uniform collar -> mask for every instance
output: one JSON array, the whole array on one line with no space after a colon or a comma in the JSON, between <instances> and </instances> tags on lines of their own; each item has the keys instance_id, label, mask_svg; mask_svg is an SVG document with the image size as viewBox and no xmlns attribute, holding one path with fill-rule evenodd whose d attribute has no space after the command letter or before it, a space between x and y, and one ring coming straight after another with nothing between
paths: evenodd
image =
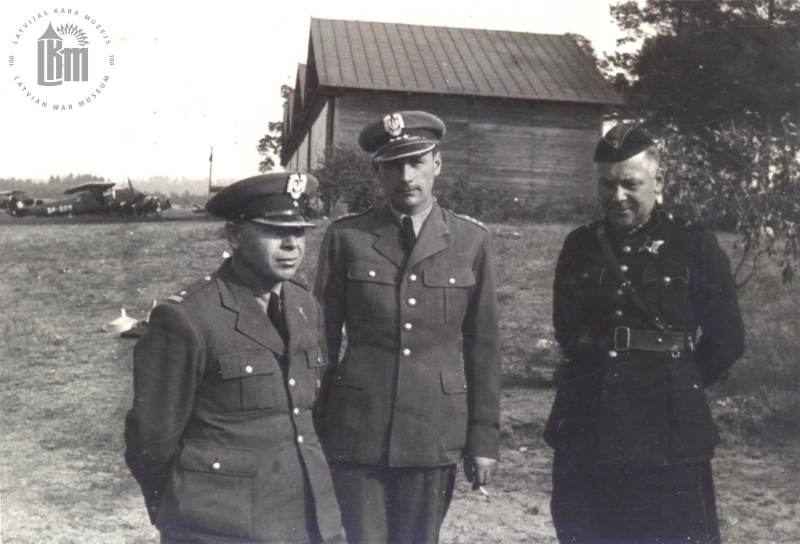
<instances>
[{"instance_id":1,"label":"uniform collar","mask_svg":"<svg viewBox=\"0 0 800 544\"><path fill-rule=\"evenodd\" d=\"M418 237L424 223L430 214L433 208L434 198L431 198L429 205L424 209L419 211L413 215L405 214L396 209L389 201L388 205L391 212L401 225L404 217L409 217L411 218L415 233Z\"/></svg>"}]
</instances>

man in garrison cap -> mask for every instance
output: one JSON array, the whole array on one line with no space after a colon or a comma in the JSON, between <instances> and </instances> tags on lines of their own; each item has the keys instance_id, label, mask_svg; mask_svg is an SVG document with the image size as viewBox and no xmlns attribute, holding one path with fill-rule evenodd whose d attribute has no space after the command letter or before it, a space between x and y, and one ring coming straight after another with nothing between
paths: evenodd
<instances>
[{"instance_id":1,"label":"man in garrison cap","mask_svg":"<svg viewBox=\"0 0 800 544\"><path fill-rule=\"evenodd\" d=\"M150 519L161 532L161 543L317 543L346 542L329 470L311 418L325 362L319 306L309 291L292 281L304 255L305 229L315 227L306 216L308 199L319 183L310 175L293 172L261 175L236 182L216 194L205 206L210 215L226 220L224 231L233 254L216 271L170 297L151 312L148 329L134 349L134 403L125 420L126 462L143 492Z\"/></svg>"},{"instance_id":2,"label":"man in garrison cap","mask_svg":"<svg viewBox=\"0 0 800 544\"><path fill-rule=\"evenodd\" d=\"M432 195L433 184L443 165L437 142L445 133L444 123L434 115L416 110L389 114L364 128L358 140L363 149L373 154L374 168L388 201L365 212L338 219L331 224L322 243L315 291L324 311L329 363L320 397L324 447L329 459L346 532L351 543L435 543L452 496L458 463L463 459L465 472L475 489L488 483L498 460L500 363L494 270L489 232L481 223L439 207ZM341 359L342 325L346 328L347 348Z\"/></svg>"},{"instance_id":3,"label":"man in garrison cap","mask_svg":"<svg viewBox=\"0 0 800 544\"><path fill-rule=\"evenodd\" d=\"M560 543L720 542L710 461L720 439L703 392L744 353L744 332L729 261L711 232L679 225L657 203L663 188L657 146L641 129L619 124L599 140L594 157L598 181L598 194L605 218L568 234L558 259L554 283L553 316L555 335L567 359L557 374L558 392L543 434L554 451L551 512Z\"/></svg>"}]
</instances>

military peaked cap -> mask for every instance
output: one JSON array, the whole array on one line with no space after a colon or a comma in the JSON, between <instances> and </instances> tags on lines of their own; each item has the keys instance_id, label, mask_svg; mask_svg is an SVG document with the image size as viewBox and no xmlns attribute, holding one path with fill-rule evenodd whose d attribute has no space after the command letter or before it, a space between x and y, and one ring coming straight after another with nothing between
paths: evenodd
<instances>
[{"instance_id":1,"label":"military peaked cap","mask_svg":"<svg viewBox=\"0 0 800 544\"><path fill-rule=\"evenodd\" d=\"M310 174L298 172L282 172L265 174L248 178L234 183L226 187L209 200L205 210L212 216L235 222L252 221L268 225L290 227L312 227L316 226L307 217L309 197L314 194L318 186L318 181Z\"/></svg>"},{"instance_id":2,"label":"military peaked cap","mask_svg":"<svg viewBox=\"0 0 800 544\"><path fill-rule=\"evenodd\" d=\"M593 160L596 163L617 163L622 162L642 152L656 143L640 128L629 125L623 123L619 123L608 131L597 144Z\"/></svg>"},{"instance_id":3,"label":"military peaked cap","mask_svg":"<svg viewBox=\"0 0 800 544\"><path fill-rule=\"evenodd\" d=\"M372 153L374 162L384 162L422 155L434 149L437 143L445 134L445 124L440 118L427 112L419 111L402 111L387 115L380 120L369 124L361 132L359 136L359 144L363 150Z\"/></svg>"}]
</instances>

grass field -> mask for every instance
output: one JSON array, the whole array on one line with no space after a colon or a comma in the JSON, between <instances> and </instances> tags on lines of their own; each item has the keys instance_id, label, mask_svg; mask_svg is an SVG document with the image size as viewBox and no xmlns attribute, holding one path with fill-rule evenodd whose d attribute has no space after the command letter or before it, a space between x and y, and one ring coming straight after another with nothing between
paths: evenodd
<instances>
[{"instance_id":1,"label":"grass field","mask_svg":"<svg viewBox=\"0 0 800 544\"><path fill-rule=\"evenodd\" d=\"M176 214L162 221L128 222L63 219L44 220L0 218L0 429L0 539L4 543L157 543L157 533L149 524L138 489L123 463L123 418L132 400L131 357L133 342L104 331L123 306L133 317L144 317L155 299L160 300L218 267L225 247L219 223ZM442 542L556 542L548 507L550 455L540 436L554 394L550 380L557 355L550 322L552 268L569 225L492 225L498 266L503 350L502 465L488 497L473 493L461 479L442 533ZM800 533L800 443L798 439L800 370L799 303L798 286L781 286L778 269L765 269L740 295L749 342L745 358L736 365L728 378L709 392L712 408L725 436L714 463L724 542L798 542ZM323 228L309 235L307 254L299 279L309 286ZM723 235L723 245L731 252L733 239Z\"/></svg>"}]
</instances>

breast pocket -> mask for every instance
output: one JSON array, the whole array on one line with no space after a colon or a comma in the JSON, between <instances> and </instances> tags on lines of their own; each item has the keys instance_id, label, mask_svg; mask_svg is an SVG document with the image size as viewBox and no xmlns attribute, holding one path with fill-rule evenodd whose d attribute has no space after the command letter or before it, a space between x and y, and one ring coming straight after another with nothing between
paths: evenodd
<instances>
[{"instance_id":1,"label":"breast pocket","mask_svg":"<svg viewBox=\"0 0 800 544\"><path fill-rule=\"evenodd\" d=\"M228 354L219 356L219 363L223 382L222 387L221 400L223 411L227 413L256 411L274 408L276 404L275 395L275 390L277 379L275 375L279 368L278 363L273 353L267 350Z\"/></svg>"},{"instance_id":2,"label":"breast pocket","mask_svg":"<svg viewBox=\"0 0 800 544\"><path fill-rule=\"evenodd\" d=\"M348 269L348 282L346 312L350 318L378 321L390 321L394 319L397 310L395 293L399 278L398 279L399 269L380 263L358 262L350 265Z\"/></svg>"},{"instance_id":3,"label":"breast pocket","mask_svg":"<svg viewBox=\"0 0 800 544\"><path fill-rule=\"evenodd\" d=\"M424 284L426 288L424 297L426 318L431 321L438 322L458 323L463 320L469 298L469 288L475 285L476 281L472 268L439 268L437 269L426 269L423 274Z\"/></svg>"},{"instance_id":4,"label":"breast pocket","mask_svg":"<svg viewBox=\"0 0 800 544\"><path fill-rule=\"evenodd\" d=\"M660 309L670 323L679 327L691 312L689 281L689 271L686 265L664 260L645 267L642 281L643 299L647 305Z\"/></svg>"}]
</instances>

